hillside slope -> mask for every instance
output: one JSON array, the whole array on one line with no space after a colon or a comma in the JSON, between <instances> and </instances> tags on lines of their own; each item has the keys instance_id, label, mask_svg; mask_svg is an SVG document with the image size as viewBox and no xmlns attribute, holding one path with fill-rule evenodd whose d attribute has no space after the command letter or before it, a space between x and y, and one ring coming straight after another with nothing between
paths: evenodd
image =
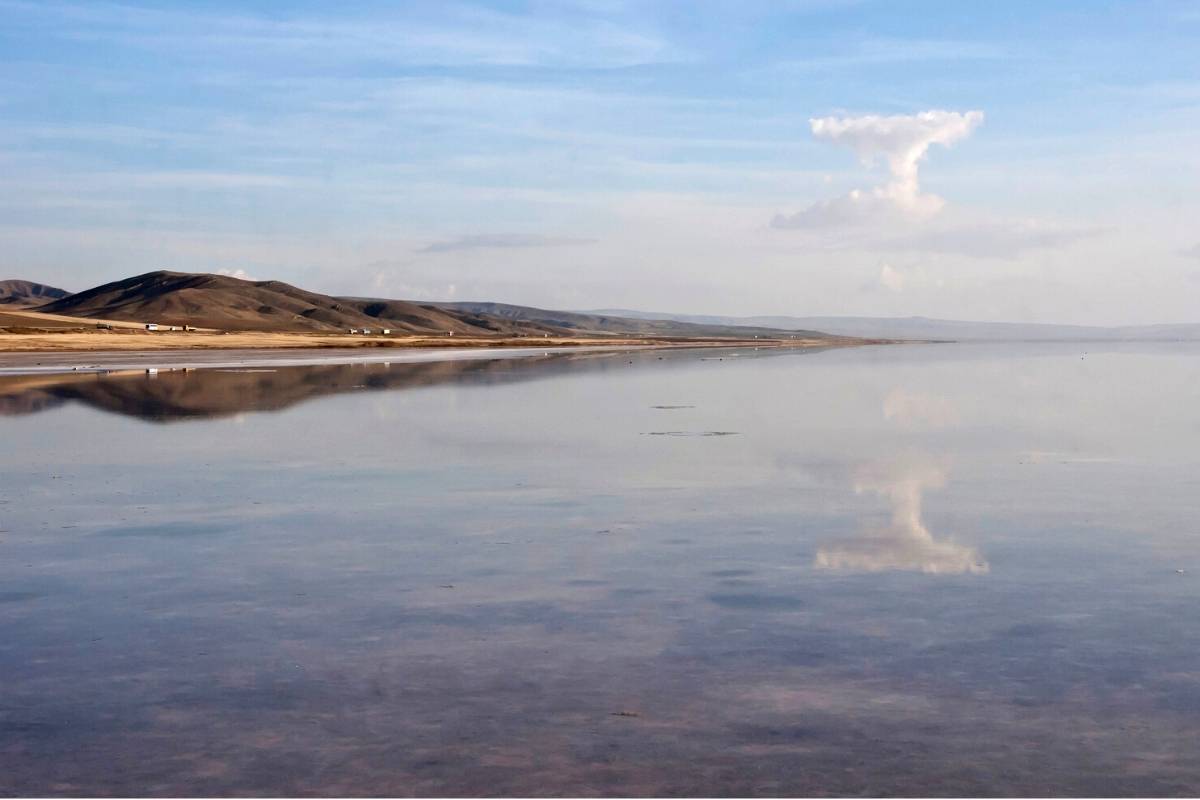
<instances>
[{"instance_id":1,"label":"hillside slope","mask_svg":"<svg viewBox=\"0 0 1200 800\"><path fill-rule=\"evenodd\" d=\"M0 306L13 307L29 307L43 304L67 297L70 293L62 289L26 280L11 279L13 280L0 280Z\"/></svg>"},{"instance_id":2,"label":"hillside slope","mask_svg":"<svg viewBox=\"0 0 1200 800\"><path fill-rule=\"evenodd\" d=\"M558 333L557 329L516 324L468 312L455 313L430 306L402 301L337 298L303 290L278 281L248 281L221 275L156 271L99 286L38 307L38 311L76 316L248 331L342 331L352 328L385 328L412 333L507 334L532 331Z\"/></svg>"}]
</instances>

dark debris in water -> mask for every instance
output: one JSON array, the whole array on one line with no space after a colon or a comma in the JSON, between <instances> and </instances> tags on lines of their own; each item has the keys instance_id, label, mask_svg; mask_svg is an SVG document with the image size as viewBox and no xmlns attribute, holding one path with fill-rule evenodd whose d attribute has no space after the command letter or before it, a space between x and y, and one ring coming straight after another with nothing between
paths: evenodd
<instances>
[{"instance_id":1,"label":"dark debris in water","mask_svg":"<svg viewBox=\"0 0 1200 800\"><path fill-rule=\"evenodd\" d=\"M706 437L727 436L740 435L739 432L729 431L652 431L642 435L661 436L688 437Z\"/></svg>"},{"instance_id":2,"label":"dark debris in water","mask_svg":"<svg viewBox=\"0 0 1200 800\"><path fill-rule=\"evenodd\" d=\"M734 610L765 611L794 611L804 607L804 602L798 597L787 595L747 592L743 593L712 594L707 597L709 601L724 608Z\"/></svg>"},{"instance_id":3,"label":"dark debris in water","mask_svg":"<svg viewBox=\"0 0 1200 800\"><path fill-rule=\"evenodd\" d=\"M2 591L0 594L0 603L19 603L37 599L42 596L36 592L22 591Z\"/></svg>"}]
</instances>

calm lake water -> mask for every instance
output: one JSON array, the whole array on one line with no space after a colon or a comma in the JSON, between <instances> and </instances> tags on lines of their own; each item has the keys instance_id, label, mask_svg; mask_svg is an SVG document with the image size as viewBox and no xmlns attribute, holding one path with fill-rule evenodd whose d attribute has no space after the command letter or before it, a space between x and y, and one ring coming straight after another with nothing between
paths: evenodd
<instances>
[{"instance_id":1,"label":"calm lake water","mask_svg":"<svg viewBox=\"0 0 1200 800\"><path fill-rule=\"evenodd\" d=\"M1200 787L1200 345L917 345L797 352L747 350L558 354L518 359L0 377L0 793L26 795L563 795L1014 795L1197 795Z\"/></svg>"}]
</instances>

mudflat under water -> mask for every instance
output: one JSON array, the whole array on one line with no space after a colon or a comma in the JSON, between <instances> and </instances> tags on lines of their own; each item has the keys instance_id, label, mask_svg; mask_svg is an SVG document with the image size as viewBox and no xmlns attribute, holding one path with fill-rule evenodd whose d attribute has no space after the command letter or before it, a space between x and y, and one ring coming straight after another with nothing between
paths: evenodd
<instances>
[{"instance_id":1,"label":"mudflat under water","mask_svg":"<svg viewBox=\"0 0 1200 800\"><path fill-rule=\"evenodd\" d=\"M0 377L0 793L8 795L792 795L1197 795L1200 783L1200 346L900 345L819 351L569 352L522 358Z\"/></svg>"}]
</instances>

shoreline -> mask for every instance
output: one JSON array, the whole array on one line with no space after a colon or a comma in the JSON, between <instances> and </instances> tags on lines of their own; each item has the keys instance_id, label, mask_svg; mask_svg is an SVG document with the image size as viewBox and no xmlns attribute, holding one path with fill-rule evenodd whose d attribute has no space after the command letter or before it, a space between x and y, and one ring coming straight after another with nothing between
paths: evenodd
<instances>
[{"instance_id":1,"label":"shoreline","mask_svg":"<svg viewBox=\"0 0 1200 800\"><path fill-rule=\"evenodd\" d=\"M291 348L115 351L82 353L68 352L28 353L0 353L0 377L47 374L102 374L116 372L152 370L233 369L248 367L275 367L407 363L537 357L548 353L613 352L650 348L614 347L610 348L594 347L522 348L503 347L499 348L462 348L366 350L362 348L326 349Z\"/></svg>"},{"instance_id":2,"label":"shoreline","mask_svg":"<svg viewBox=\"0 0 1200 800\"><path fill-rule=\"evenodd\" d=\"M640 336L581 336L575 337L483 336L377 335L372 336L339 334L254 331L222 332L75 331L51 332L45 331L12 333L0 330L0 357L9 353L137 351L231 349L328 349L412 348L560 347L565 346L738 346L772 344L787 346L823 346L831 343L852 344L877 341L848 337L810 338L759 338Z\"/></svg>"},{"instance_id":3,"label":"shoreline","mask_svg":"<svg viewBox=\"0 0 1200 800\"><path fill-rule=\"evenodd\" d=\"M456 341L455 346L405 346L399 343L384 347L291 346L283 347L175 348L106 350L52 350L28 351L0 350L0 376L72 373L102 373L127 370L222 369L256 366L278 367L339 364L398 363L518 358L539 356L551 353L567 353L724 348L805 349L881 344L886 342L801 340L785 343L759 340L670 342L637 340L540 343L534 346L522 339L517 345L506 339L503 344L471 345Z\"/></svg>"},{"instance_id":4,"label":"shoreline","mask_svg":"<svg viewBox=\"0 0 1200 800\"><path fill-rule=\"evenodd\" d=\"M503 358L551 352L758 347L803 349L885 343L847 337L815 338L769 338L594 336L564 337L503 336L357 335L276 331L149 331L127 328L121 330L0 332L0 375L64 372L103 372L121 369L163 369L263 364L288 365L453 360L468 358Z\"/></svg>"}]
</instances>

